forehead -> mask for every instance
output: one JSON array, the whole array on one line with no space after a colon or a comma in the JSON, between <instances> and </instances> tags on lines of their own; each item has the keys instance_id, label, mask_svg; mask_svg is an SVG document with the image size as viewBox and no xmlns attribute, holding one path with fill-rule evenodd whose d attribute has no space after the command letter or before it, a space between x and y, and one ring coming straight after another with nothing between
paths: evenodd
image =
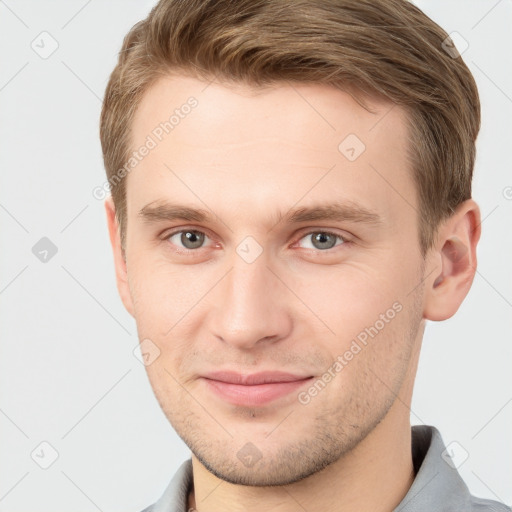
<instances>
[{"instance_id":1,"label":"forehead","mask_svg":"<svg viewBox=\"0 0 512 512\"><path fill-rule=\"evenodd\" d=\"M282 204L283 210L295 203L343 198L381 212L384 218L400 217L405 209L414 208L415 194L407 152L408 136L405 112L398 106L379 100L368 102L371 112L365 109L348 93L326 85L298 83L279 83L263 88L231 83L205 82L191 77L170 75L157 81L145 94L134 117L131 135L131 146L136 151L144 145L152 147L127 176L127 209L141 208L152 201L179 197L203 208L207 201L233 206L233 211L243 207L248 211L270 201Z\"/></svg>"},{"instance_id":2,"label":"forehead","mask_svg":"<svg viewBox=\"0 0 512 512\"><path fill-rule=\"evenodd\" d=\"M403 109L383 99L364 97L369 110L362 107L348 91L317 83L276 82L265 86L250 85L239 82L217 81L207 82L185 75L170 74L157 80L144 94L135 114L132 129L132 143L136 143L138 138L152 132L160 123L170 119L174 111L179 118L172 122L174 130L188 114L187 102L197 101L197 106L192 108L193 117L200 117L204 129L195 134L199 139L208 132L208 128L215 128L222 124L223 131L215 134L218 141L232 142L246 138L247 134L253 135L249 121L272 121L256 127L282 135L278 128L286 126L291 134L300 135L301 129L316 128L323 134L336 141L348 128L370 143L374 137L383 133L383 129L376 129L384 117L396 127L404 125L406 115ZM181 130L175 130L174 137L179 137ZM180 110L186 110L184 117Z\"/></svg>"}]
</instances>

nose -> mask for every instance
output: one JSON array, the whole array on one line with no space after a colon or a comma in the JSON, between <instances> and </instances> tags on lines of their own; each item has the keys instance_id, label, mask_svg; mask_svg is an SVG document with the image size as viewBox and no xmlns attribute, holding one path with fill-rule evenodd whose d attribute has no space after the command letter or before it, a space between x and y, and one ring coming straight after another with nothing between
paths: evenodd
<instances>
[{"instance_id":1,"label":"nose","mask_svg":"<svg viewBox=\"0 0 512 512\"><path fill-rule=\"evenodd\" d=\"M284 285L267 266L268 262L264 252L260 257L251 263L244 261L238 254L234 254L231 269L215 289L214 303L216 307L209 313L210 332L225 343L237 348L248 350L265 341L270 342L275 342L288 336L292 328L292 319L290 309L291 302Z\"/></svg>"}]
</instances>

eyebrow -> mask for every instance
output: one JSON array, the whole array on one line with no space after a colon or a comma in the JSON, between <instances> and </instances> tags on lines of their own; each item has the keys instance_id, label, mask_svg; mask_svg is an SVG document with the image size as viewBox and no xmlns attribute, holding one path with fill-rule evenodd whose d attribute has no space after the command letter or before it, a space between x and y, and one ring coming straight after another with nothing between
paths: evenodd
<instances>
[{"instance_id":1,"label":"eyebrow","mask_svg":"<svg viewBox=\"0 0 512 512\"><path fill-rule=\"evenodd\" d=\"M351 202L335 202L333 203L316 205L308 207L301 207L289 210L284 216L280 211L272 218L276 219L274 226L282 221L291 224L314 221L345 221L376 226L383 224L383 220L376 212ZM139 215L145 223L180 220L199 222L206 222L213 221L216 216L207 210L164 201L155 201L146 205L139 211Z\"/></svg>"}]
</instances>

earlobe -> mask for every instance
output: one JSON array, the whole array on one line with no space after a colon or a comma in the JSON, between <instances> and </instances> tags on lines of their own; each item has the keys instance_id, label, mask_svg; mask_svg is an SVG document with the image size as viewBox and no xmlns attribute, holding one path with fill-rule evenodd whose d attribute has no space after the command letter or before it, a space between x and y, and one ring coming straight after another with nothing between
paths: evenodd
<instances>
[{"instance_id":1,"label":"earlobe","mask_svg":"<svg viewBox=\"0 0 512 512\"><path fill-rule=\"evenodd\" d=\"M134 316L133 305L129 286L126 259L122 249L119 226L115 212L116 212L112 197L110 196L106 198L104 205L106 213L110 240L113 252L117 287L122 301L129 314Z\"/></svg>"},{"instance_id":2,"label":"earlobe","mask_svg":"<svg viewBox=\"0 0 512 512\"><path fill-rule=\"evenodd\" d=\"M438 242L431 255L431 262L435 262L434 266L435 270L427 281L424 315L426 319L437 321L446 320L455 314L469 291L471 287L476 270L476 248L481 234L479 206L471 199L459 205L456 211L440 228L438 232Z\"/></svg>"}]
</instances>

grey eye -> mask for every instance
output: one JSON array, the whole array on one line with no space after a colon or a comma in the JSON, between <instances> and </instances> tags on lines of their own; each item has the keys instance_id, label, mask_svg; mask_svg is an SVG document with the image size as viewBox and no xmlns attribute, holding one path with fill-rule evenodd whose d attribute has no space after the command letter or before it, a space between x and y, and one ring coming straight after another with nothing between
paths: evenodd
<instances>
[{"instance_id":1,"label":"grey eye","mask_svg":"<svg viewBox=\"0 0 512 512\"><path fill-rule=\"evenodd\" d=\"M320 231L318 232L313 232L308 234L300 240L310 240L310 246L306 246L305 248L314 249L318 249L323 250L330 249L337 245L337 239L342 240L341 236L332 233Z\"/></svg>"},{"instance_id":2,"label":"grey eye","mask_svg":"<svg viewBox=\"0 0 512 512\"><path fill-rule=\"evenodd\" d=\"M205 234L198 231L185 230L173 234L168 239L173 243L177 243L172 239L179 236L179 245L181 244L184 248L189 249L195 249L199 248L204 244Z\"/></svg>"}]
</instances>

